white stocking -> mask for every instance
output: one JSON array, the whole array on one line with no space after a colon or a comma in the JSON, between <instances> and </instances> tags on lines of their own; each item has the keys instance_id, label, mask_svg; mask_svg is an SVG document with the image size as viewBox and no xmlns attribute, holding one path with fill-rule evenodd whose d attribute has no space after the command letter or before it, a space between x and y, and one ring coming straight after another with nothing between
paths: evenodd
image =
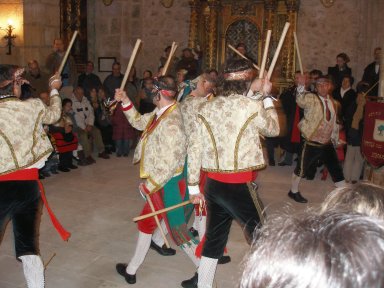
<instances>
[{"instance_id":1,"label":"white stocking","mask_svg":"<svg viewBox=\"0 0 384 288\"><path fill-rule=\"evenodd\" d=\"M203 256L201 259L199 268L198 269L198 288L212 288L216 270L218 259L211 258L205 257Z\"/></svg>"},{"instance_id":2,"label":"white stocking","mask_svg":"<svg viewBox=\"0 0 384 288\"><path fill-rule=\"evenodd\" d=\"M160 247L163 247L164 243L165 245L164 239L161 233L159 227L158 229L157 227L152 236L152 241L157 245ZM165 235L169 234L165 223L164 220L161 220L161 224L162 230L163 230Z\"/></svg>"},{"instance_id":3,"label":"white stocking","mask_svg":"<svg viewBox=\"0 0 384 288\"><path fill-rule=\"evenodd\" d=\"M44 277L44 266L40 256L34 255L25 255L19 257L22 262L23 266L24 275L27 283L27 287L30 288L44 288L45 284Z\"/></svg>"},{"instance_id":4,"label":"white stocking","mask_svg":"<svg viewBox=\"0 0 384 288\"><path fill-rule=\"evenodd\" d=\"M295 193L299 192L299 186L301 179L302 178L294 174L292 174L291 191L293 193Z\"/></svg>"},{"instance_id":5,"label":"white stocking","mask_svg":"<svg viewBox=\"0 0 384 288\"><path fill-rule=\"evenodd\" d=\"M143 262L148 252L151 242L152 234L147 234L139 231L139 235L136 247L135 253L128 265L126 271L127 273L131 275L135 275L137 270Z\"/></svg>"}]
</instances>

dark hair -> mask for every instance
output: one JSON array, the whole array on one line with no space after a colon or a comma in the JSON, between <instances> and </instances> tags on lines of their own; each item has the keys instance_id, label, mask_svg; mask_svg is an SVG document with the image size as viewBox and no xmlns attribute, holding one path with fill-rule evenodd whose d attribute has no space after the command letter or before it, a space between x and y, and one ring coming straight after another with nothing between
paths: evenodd
<instances>
[{"instance_id":1,"label":"dark hair","mask_svg":"<svg viewBox=\"0 0 384 288\"><path fill-rule=\"evenodd\" d=\"M245 91L246 93L248 81L242 80L231 81L227 81L223 75L218 78L218 95L224 96L228 96L232 94L238 94L242 95ZM224 74L243 71L249 69L253 69L252 62L244 59L238 59L234 58L229 60L228 61L224 70Z\"/></svg>"},{"instance_id":2,"label":"dark hair","mask_svg":"<svg viewBox=\"0 0 384 288\"><path fill-rule=\"evenodd\" d=\"M151 70L144 70L143 75L146 71L147 72L151 75L148 77L152 77L152 75L153 75Z\"/></svg>"},{"instance_id":3,"label":"dark hair","mask_svg":"<svg viewBox=\"0 0 384 288\"><path fill-rule=\"evenodd\" d=\"M354 78L352 76L348 75L344 75L343 78L343 79L348 78L351 86L352 86L354 82Z\"/></svg>"},{"instance_id":4,"label":"dark hair","mask_svg":"<svg viewBox=\"0 0 384 288\"><path fill-rule=\"evenodd\" d=\"M15 71L18 69L18 66L14 65L4 64L0 64L0 84L5 81L13 79ZM14 87L13 82L1 88L0 89L0 95L12 95L14 94L13 87Z\"/></svg>"},{"instance_id":5,"label":"dark hair","mask_svg":"<svg viewBox=\"0 0 384 288\"><path fill-rule=\"evenodd\" d=\"M171 50L172 47L171 46L167 46L164 50L164 52L166 52L170 50Z\"/></svg>"},{"instance_id":6,"label":"dark hair","mask_svg":"<svg viewBox=\"0 0 384 288\"><path fill-rule=\"evenodd\" d=\"M347 63L350 61L350 60L349 56L345 53L342 53L338 54L336 58L342 58L346 64Z\"/></svg>"},{"instance_id":7,"label":"dark hair","mask_svg":"<svg viewBox=\"0 0 384 288\"><path fill-rule=\"evenodd\" d=\"M314 69L310 71L310 75L315 75L322 76L323 75L322 71L321 71L317 69Z\"/></svg>"},{"instance_id":8,"label":"dark hair","mask_svg":"<svg viewBox=\"0 0 384 288\"><path fill-rule=\"evenodd\" d=\"M247 258L240 286L242 288L264 287L273 288L284 288L288 287L303 288L314 288L321 287L344 288L383 287L384 283L384 221L376 218L356 213L332 210L319 215L315 213L303 213L295 215L282 215L268 220L266 225L257 232L252 251Z\"/></svg>"},{"instance_id":9,"label":"dark hair","mask_svg":"<svg viewBox=\"0 0 384 288\"><path fill-rule=\"evenodd\" d=\"M33 98L33 91L34 91L31 85L25 83L21 85L21 94L19 98L21 100L26 100L32 98Z\"/></svg>"},{"instance_id":10,"label":"dark hair","mask_svg":"<svg viewBox=\"0 0 384 288\"><path fill-rule=\"evenodd\" d=\"M72 100L68 98L66 98L62 100L62 106L64 107L67 103L71 103L72 105Z\"/></svg>"}]
</instances>

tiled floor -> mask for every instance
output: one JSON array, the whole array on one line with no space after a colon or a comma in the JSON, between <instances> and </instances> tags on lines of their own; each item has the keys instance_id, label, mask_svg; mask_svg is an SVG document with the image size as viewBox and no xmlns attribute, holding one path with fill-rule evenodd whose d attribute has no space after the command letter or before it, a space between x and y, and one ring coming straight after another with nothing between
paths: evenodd
<instances>
[{"instance_id":1,"label":"tiled floor","mask_svg":"<svg viewBox=\"0 0 384 288\"><path fill-rule=\"evenodd\" d=\"M115 263L120 262L127 262L134 251L137 234L136 225L131 221L140 211L144 202L138 192L138 167L131 164L132 158L117 158L113 156L110 160L97 160L96 164L78 169L68 173L63 173L43 180L49 202L61 222L73 234L68 242L63 242L52 226L45 210L41 222L40 244L42 257L45 262L56 252L46 271L46 288L115 288L129 286L115 271ZM195 271L193 265L184 253L178 251L176 255L171 257L163 257L150 249L144 264L137 273L138 282L133 287L147 287L167 288L180 287L180 281L192 277ZM258 182L260 195L267 209L267 213L276 213L288 205L291 209L303 209L307 207L290 201L286 195L289 189L293 167L270 167L259 174ZM231 263L219 266L216 276L218 287L236 287L241 270L241 262L248 248L239 226L234 223L228 245L229 255L233 258ZM12 225L8 225L0 250L0 288L25 287L21 264L14 259ZM303 181L301 188L303 195L309 199L310 205L318 203L333 187L331 180L321 181L317 178L313 181Z\"/></svg>"}]
</instances>

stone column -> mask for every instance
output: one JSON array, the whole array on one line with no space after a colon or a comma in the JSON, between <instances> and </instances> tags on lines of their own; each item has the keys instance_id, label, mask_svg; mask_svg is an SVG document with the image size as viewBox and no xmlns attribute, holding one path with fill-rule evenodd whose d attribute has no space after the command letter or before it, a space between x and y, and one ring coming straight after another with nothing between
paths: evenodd
<instances>
[{"instance_id":1,"label":"stone column","mask_svg":"<svg viewBox=\"0 0 384 288\"><path fill-rule=\"evenodd\" d=\"M300 4L300 0L284 0L287 8L287 20L290 24L290 27L287 33L286 38L284 45L282 58L284 63L286 63L285 68L282 72L282 76L286 79L293 79L295 70L295 54L296 56L295 50L293 32L296 31L297 15L299 8Z\"/></svg>"},{"instance_id":2,"label":"stone column","mask_svg":"<svg viewBox=\"0 0 384 288\"><path fill-rule=\"evenodd\" d=\"M190 22L189 32L188 47L192 48L196 48L195 47L197 41L198 33L198 18L200 10L201 5L199 0L189 0L189 4L191 9Z\"/></svg>"}]
</instances>

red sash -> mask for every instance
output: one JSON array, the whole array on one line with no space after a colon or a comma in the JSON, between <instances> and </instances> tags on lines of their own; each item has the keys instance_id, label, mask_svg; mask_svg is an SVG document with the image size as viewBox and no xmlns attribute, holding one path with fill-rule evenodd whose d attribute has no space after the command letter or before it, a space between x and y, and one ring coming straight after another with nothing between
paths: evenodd
<instances>
[{"instance_id":1,"label":"red sash","mask_svg":"<svg viewBox=\"0 0 384 288\"><path fill-rule=\"evenodd\" d=\"M45 191L43 186L38 176L38 170L39 169L35 168L20 170L4 175L0 175L0 181L28 181L32 180L37 181L39 186L40 190L41 197L45 206L47 210L53 225L60 235L63 240L67 241L71 234L62 227L62 226L55 216L53 212L49 206L45 195Z\"/></svg>"}]
</instances>

